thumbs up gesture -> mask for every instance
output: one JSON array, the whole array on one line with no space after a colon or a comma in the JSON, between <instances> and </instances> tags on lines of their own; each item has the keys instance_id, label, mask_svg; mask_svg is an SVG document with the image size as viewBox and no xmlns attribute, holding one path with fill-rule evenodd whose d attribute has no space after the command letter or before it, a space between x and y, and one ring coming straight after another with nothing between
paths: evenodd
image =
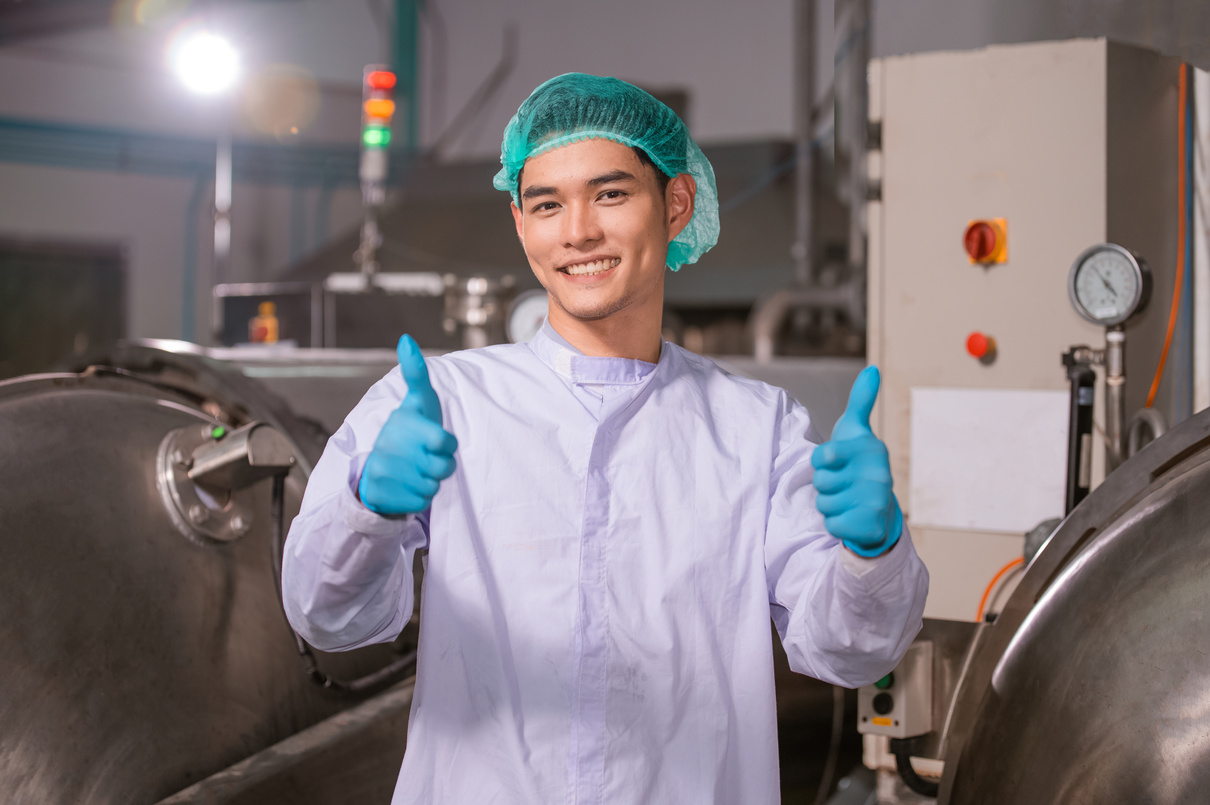
<instances>
[{"instance_id":1,"label":"thumbs up gesture","mask_svg":"<svg viewBox=\"0 0 1210 805\"><path fill-rule=\"evenodd\" d=\"M366 507L383 516L423 512L430 504L441 482L452 474L455 468L456 438L443 429L440 402L431 384L426 366L418 346L410 336L404 334L398 343L397 355L402 375L408 387L406 396L384 425L366 462L358 487L359 498Z\"/></svg>"},{"instance_id":2,"label":"thumbs up gesture","mask_svg":"<svg viewBox=\"0 0 1210 805\"><path fill-rule=\"evenodd\" d=\"M869 366L858 375L852 388L847 408L834 427L831 440L815 449L811 456L817 497L816 506L825 518L825 525L829 533L843 542L853 552L865 557L877 556L890 549L899 538L903 527L902 513L892 490L892 479L887 448L871 431L869 419L880 385L880 375L876 366Z\"/></svg>"}]
</instances>

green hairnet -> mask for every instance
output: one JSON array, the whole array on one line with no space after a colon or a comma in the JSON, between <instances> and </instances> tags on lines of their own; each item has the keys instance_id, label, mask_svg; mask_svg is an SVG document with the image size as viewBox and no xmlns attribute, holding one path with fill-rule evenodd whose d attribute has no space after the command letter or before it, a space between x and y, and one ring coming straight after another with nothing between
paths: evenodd
<instances>
[{"instance_id":1,"label":"green hairnet","mask_svg":"<svg viewBox=\"0 0 1210 805\"><path fill-rule=\"evenodd\" d=\"M694 215L687 225L669 245L665 264L674 271L696 261L718 241L719 223L717 192L712 166L690 136L684 123L671 109L646 92L620 79L570 72L544 82L524 101L505 129L501 151L502 168L493 179L494 188L510 192L515 203L519 203L518 175L527 159L561 146L588 139L603 138L643 150L663 173L672 178L684 172L693 176L697 186Z\"/></svg>"}]
</instances>

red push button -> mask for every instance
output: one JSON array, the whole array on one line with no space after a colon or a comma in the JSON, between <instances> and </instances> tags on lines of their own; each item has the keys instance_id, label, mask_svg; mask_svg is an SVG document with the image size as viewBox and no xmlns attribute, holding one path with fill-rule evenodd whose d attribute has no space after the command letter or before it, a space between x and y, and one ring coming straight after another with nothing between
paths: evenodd
<instances>
[{"instance_id":1,"label":"red push button","mask_svg":"<svg viewBox=\"0 0 1210 805\"><path fill-rule=\"evenodd\" d=\"M977 331L970 334L966 342L966 346L968 353L985 364L990 363L995 359L996 353L996 344L995 339Z\"/></svg>"}]
</instances>

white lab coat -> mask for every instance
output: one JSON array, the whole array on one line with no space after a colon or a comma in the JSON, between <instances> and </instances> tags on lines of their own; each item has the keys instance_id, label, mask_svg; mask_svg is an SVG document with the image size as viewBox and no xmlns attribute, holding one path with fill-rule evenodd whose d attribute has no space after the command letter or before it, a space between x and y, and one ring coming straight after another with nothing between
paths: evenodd
<instances>
[{"instance_id":1,"label":"white lab coat","mask_svg":"<svg viewBox=\"0 0 1210 805\"><path fill-rule=\"evenodd\" d=\"M283 578L286 611L295 629L317 648L336 651L395 639L413 612L412 562L416 549L428 547L416 686L403 765L393 803L463 804L774 803L780 799L770 615L795 670L845 687L872 683L895 666L921 625L928 577L906 531L893 549L875 560L861 559L827 534L814 502L810 456L818 439L805 409L779 388L726 374L709 360L665 343L658 363L580 355L547 324L530 344L497 346L429 359L429 372L443 407L444 427L458 437L457 470L440 488L427 515L385 519L365 509L354 496L361 469L385 420L407 392L397 367L371 389L330 441L312 476L287 542Z\"/></svg>"}]
</instances>

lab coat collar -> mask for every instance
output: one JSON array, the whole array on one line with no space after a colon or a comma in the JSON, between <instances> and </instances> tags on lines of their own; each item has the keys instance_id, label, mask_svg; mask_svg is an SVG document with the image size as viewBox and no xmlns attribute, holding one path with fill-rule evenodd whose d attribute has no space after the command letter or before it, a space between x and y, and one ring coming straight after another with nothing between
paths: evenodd
<instances>
[{"instance_id":1,"label":"lab coat collar","mask_svg":"<svg viewBox=\"0 0 1210 805\"><path fill-rule=\"evenodd\" d=\"M636 359L590 356L585 355L560 336L547 320L530 342L530 347L541 360L561 376L573 383L617 385L635 385L644 382L657 367L667 359L670 351L662 345L659 364Z\"/></svg>"}]
</instances>

